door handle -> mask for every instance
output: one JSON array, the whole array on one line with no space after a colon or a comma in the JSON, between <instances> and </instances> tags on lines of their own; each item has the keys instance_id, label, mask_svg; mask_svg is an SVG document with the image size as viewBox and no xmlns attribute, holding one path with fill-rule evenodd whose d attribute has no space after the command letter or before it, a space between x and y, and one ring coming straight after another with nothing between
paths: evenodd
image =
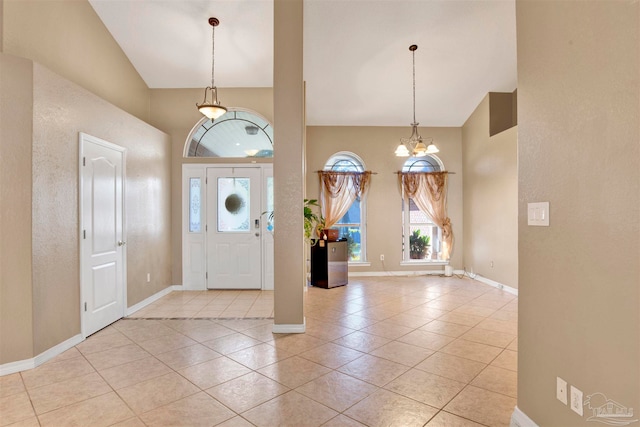
<instances>
[{"instance_id":1,"label":"door handle","mask_svg":"<svg viewBox=\"0 0 640 427\"><path fill-rule=\"evenodd\" d=\"M118 246L124 246L126 243L126 241L119 241L117 242Z\"/></svg>"}]
</instances>

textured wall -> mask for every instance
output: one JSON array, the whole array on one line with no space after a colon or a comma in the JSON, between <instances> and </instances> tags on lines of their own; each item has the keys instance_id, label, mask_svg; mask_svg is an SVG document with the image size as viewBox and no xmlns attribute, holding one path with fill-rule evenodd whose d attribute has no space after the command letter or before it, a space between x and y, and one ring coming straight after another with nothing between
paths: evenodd
<instances>
[{"instance_id":1,"label":"textured wall","mask_svg":"<svg viewBox=\"0 0 640 427\"><path fill-rule=\"evenodd\" d=\"M586 418L593 413L585 407L585 416L581 418L555 399L556 375L584 392L584 398L597 391L633 410L637 420L640 403L640 219L640 78L639 55L640 3L633 1L549 2L518 0L517 6L518 74L519 252L519 336L518 407L540 426L593 426ZM529 227L526 222L527 202L550 201L550 227Z\"/></svg>"},{"instance_id":2,"label":"textured wall","mask_svg":"<svg viewBox=\"0 0 640 427\"><path fill-rule=\"evenodd\" d=\"M31 234L32 223L31 218L31 161L33 107L32 103L33 69L30 61L8 55L0 54L0 150L0 365L9 362L33 357L33 342L31 258L32 243Z\"/></svg>"},{"instance_id":3,"label":"textured wall","mask_svg":"<svg viewBox=\"0 0 640 427\"><path fill-rule=\"evenodd\" d=\"M465 123L462 129L462 150L464 177L464 265L466 269L487 278L514 288L518 288L518 225L517 126L490 137L490 98L488 94ZM510 123L510 109L508 113Z\"/></svg>"},{"instance_id":4,"label":"textured wall","mask_svg":"<svg viewBox=\"0 0 640 427\"><path fill-rule=\"evenodd\" d=\"M149 89L108 31L87 0L5 0L3 9L2 44L3 52L30 59L41 64L128 112L143 120L148 120L149 110Z\"/></svg>"},{"instance_id":5,"label":"textured wall","mask_svg":"<svg viewBox=\"0 0 640 427\"><path fill-rule=\"evenodd\" d=\"M318 177L315 171L321 170L330 156L340 151L349 151L358 155L364 162L367 169L378 173L372 177L371 187L367 200L367 252L371 267L357 266L350 267L351 272L419 270L442 270L442 266L433 267L425 266L399 266L402 259L402 226L401 195L394 172L400 170L407 158L395 157L394 152L401 137L410 137L411 127L321 127L309 126L307 130L307 172L306 180L308 198L319 198L319 188ZM449 175L448 212L452 223L455 240L451 261L451 265L458 269L463 267L463 244L462 187L463 175L461 153L461 128L424 128L419 131L423 137L433 137L435 145L441 150L437 155L443 162L447 170L456 173ZM379 259L381 254L385 255L384 266Z\"/></svg>"},{"instance_id":6,"label":"textured wall","mask_svg":"<svg viewBox=\"0 0 640 427\"><path fill-rule=\"evenodd\" d=\"M170 190L170 142L168 136L38 64L34 64L33 171L33 276L34 352L38 354L80 332L80 302L78 226L78 133L84 132L126 148L125 216L127 235L127 299L130 306L171 285ZM148 271L152 278L151 283L145 283Z\"/></svg>"}]
</instances>

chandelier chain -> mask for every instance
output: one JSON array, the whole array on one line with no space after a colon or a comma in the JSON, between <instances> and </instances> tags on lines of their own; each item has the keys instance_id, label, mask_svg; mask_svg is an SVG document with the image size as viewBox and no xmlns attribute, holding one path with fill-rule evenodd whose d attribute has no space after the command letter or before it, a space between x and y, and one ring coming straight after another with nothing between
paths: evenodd
<instances>
[{"instance_id":1,"label":"chandelier chain","mask_svg":"<svg viewBox=\"0 0 640 427\"><path fill-rule=\"evenodd\" d=\"M416 123L415 112L415 98L416 100L415 94L416 90L415 89L416 85L415 78L415 50L412 50L413 62L413 123Z\"/></svg>"},{"instance_id":2,"label":"chandelier chain","mask_svg":"<svg viewBox=\"0 0 640 427\"><path fill-rule=\"evenodd\" d=\"M211 74L212 72L211 79L211 87L213 88L215 87L214 80L214 76L215 56L215 25L212 25L212 57Z\"/></svg>"}]
</instances>

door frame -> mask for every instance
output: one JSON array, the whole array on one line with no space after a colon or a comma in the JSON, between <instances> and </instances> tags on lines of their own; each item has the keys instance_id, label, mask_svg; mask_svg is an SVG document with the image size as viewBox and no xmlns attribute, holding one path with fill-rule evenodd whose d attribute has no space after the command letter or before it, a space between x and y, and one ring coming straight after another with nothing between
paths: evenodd
<instances>
[{"instance_id":1,"label":"door frame","mask_svg":"<svg viewBox=\"0 0 640 427\"><path fill-rule=\"evenodd\" d=\"M182 285L184 290L207 290L206 266L207 252L205 221L207 217L206 170L210 168L259 168L261 173L261 212L266 211L266 177L273 174L273 163L255 163L182 163L182 195L181 199L182 203L181 209L182 215L181 227L182 253ZM200 178L200 217L203 231L196 233L190 233L189 228L189 208L190 178ZM260 235L261 269L261 290L273 290L273 284L269 288L269 283L265 280L266 276L265 247L265 233L268 233L266 219L262 215L260 223ZM192 248L202 247L198 255ZM193 265L194 271L190 272Z\"/></svg>"},{"instance_id":2,"label":"door frame","mask_svg":"<svg viewBox=\"0 0 640 427\"><path fill-rule=\"evenodd\" d=\"M84 206L83 201L84 187L83 174L84 144L95 144L122 153L122 198L121 202L122 218L122 240L127 242L126 229L126 208L125 204L126 200L126 158L127 150L123 147L79 131L78 170L78 216L79 266L80 302L79 306L81 325L81 333L84 339L87 337L86 330L86 321L84 307L86 284L83 277L83 268L86 261L83 252L84 245L88 242L83 238L84 222ZM126 317L127 305L127 249L126 244L122 247L122 317Z\"/></svg>"}]
</instances>

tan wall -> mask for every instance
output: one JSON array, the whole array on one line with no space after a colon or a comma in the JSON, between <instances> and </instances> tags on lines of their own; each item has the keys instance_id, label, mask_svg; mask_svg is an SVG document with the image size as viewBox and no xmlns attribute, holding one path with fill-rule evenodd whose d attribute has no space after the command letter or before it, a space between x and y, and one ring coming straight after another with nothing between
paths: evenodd
<instances>
[{"instance_id":1,"label":"tan wall","mask_svg":"<svg viewBox=\"0 0 640 427\"><path fill-rule=\"evenodd\" d=\"M540 426L586 426L595 424L586 420L592 413L587 406L582 418L555 399L556 375L584 392L584 398L597 391L633 410L635 420L640 406L640 148L640 78L639 55L640 4L636 2L547 2L518 0L516 4L518 53L519 271L519 336L518 407ZM527 227L527 202L550 201L550 227Z\"/></svg>"},{"instance_id":2,"label":"tan wall","mask_svg":"<svg viewBox=\"0 0 640 427\"><path fill-rule=\"evenodd\" d=\"M25 189L32 203L32 210L19 225L24 226L32 218L32 252L28 253L27 244L19 245L20 260L6 270L3 265L2 302L11 303L13 311L28 314L33 312L32 355L24 351L2 359L2 363L35 356L80 332L80 302L78 224L78 136L81 131L126 148L125 218L127 233L127 299L130 306L160 291L170 285L170 143L168 136L38 64L17 60L2 54L3 76L33 68L33 102L29 87L16 93L26 105L22 119L3 124L3 134L30 135L33 128L33 138L26 142L31 149L33 186ZM30 335L26 330L23 336L15 337L18 342L6 341L3 333L2 348L24 348ZM2 180L3 188L22 185L29 180L16 180L17 172L9 181ZM8 316L13 312L3 309L0 320L3 327L15 321ZM11 241L17 231L3 228L1 241ZM5 284L4 277L20 277L20 292L15 285ZM26 202L11 194L11 200L19 201L21 211L27 212ZM32 259L32 285L26 271ZM30 101L33 106L32 122L28 118ZM146 273L151 272L151 283L146 283ZM26 154L17 152L24 164ZM30 300L28 289L32 286L33 292Z\"/></svg>"},{"instance_id":3,"label":"tan wall","mask_svg":"<svg viewBox=\"0 0 640 427\"><path fill-rule=\"evenodd\" d=\"M108 31L87 0L4 0L3 19L2 52L30 59L41 64L128 112L143 120L148 121L149 111L149 89Z\"/></svg>"},{"instance_id":4,"label":"tan wall","mask_svg":"<svg viewBox=\"0 0 640 427\"><path fill-rule=\"evenodd\" d=\"M184 159L183 154L185 143L190 132L202 117L196 107L196 103L201 103L203 96L203 89L151 89L151 124L169 134L171 138L171 187L172 203L171 207L172 225L172 284L182 285L182 187L182 163L204 163L207 159ZM229 88L219 89L218 97L223 106L230 107L238 107L252 110L260 114L273 123L273 90L269 88ZM221 163L226 160L214 160Z\"/></svg>"},{"instance_id":5,"label":"tan wall","mask_svg":"<svg viewBox=\"0 0 640 427\"><path fill-rule=\"evenodd\" d=\"M462 127L462 149L464 180L463 192L464 196L464 265L466 270L513 288L518 288L518 225L517 126L490 137L490 98L488 94ZM511 114L510 108L508 112L509 119Z\"/></svg>"},{"instance_id":6,"label":"tan wall","mask_svg":"<svg viewBox=\"0 0 640 427\"><path fill-rule=\"evenodd\" d=\"M33 111L32 99L33 75L31 61L5 55L0 56L0 151L0 364L33 357L33 343L31 255L32 248L31 229L31 171L32 155L31 151Z\"/></svg>"},{"instance_id":7,"label":"tan wall","mask_svg":"<svg viewBox=\"0 0 640 427\"><path fill-rule=\"evenodd\" d=\"M340 151L353 152L363 160L367 169L378 173L372 177L370 192L367 197L366 219L367 229L367 258L371 263L371 267L350 266L350 272L420 270L442 270L443 266L401 266L402 256L402 224L401 195L394 172L400 170L406 158L395 157L394 151L401 137L408 137L411 132L411 127L325 127L309 126L307 130L307 172L306 181L308 198L319 198L318 176L314 171L321 170L330 156ZM461 153L461 128L424 128L419 131L423 137L433 137L436 145L441 151L437 155L443 162L447 170L456 173L449 176L448 211L452 223L455 241L450 265L457 269L463 267L463 230L462 191L463 173ZM379 260L381 253L385 255L384 264Z\"/></svg>"}]
</instances>

